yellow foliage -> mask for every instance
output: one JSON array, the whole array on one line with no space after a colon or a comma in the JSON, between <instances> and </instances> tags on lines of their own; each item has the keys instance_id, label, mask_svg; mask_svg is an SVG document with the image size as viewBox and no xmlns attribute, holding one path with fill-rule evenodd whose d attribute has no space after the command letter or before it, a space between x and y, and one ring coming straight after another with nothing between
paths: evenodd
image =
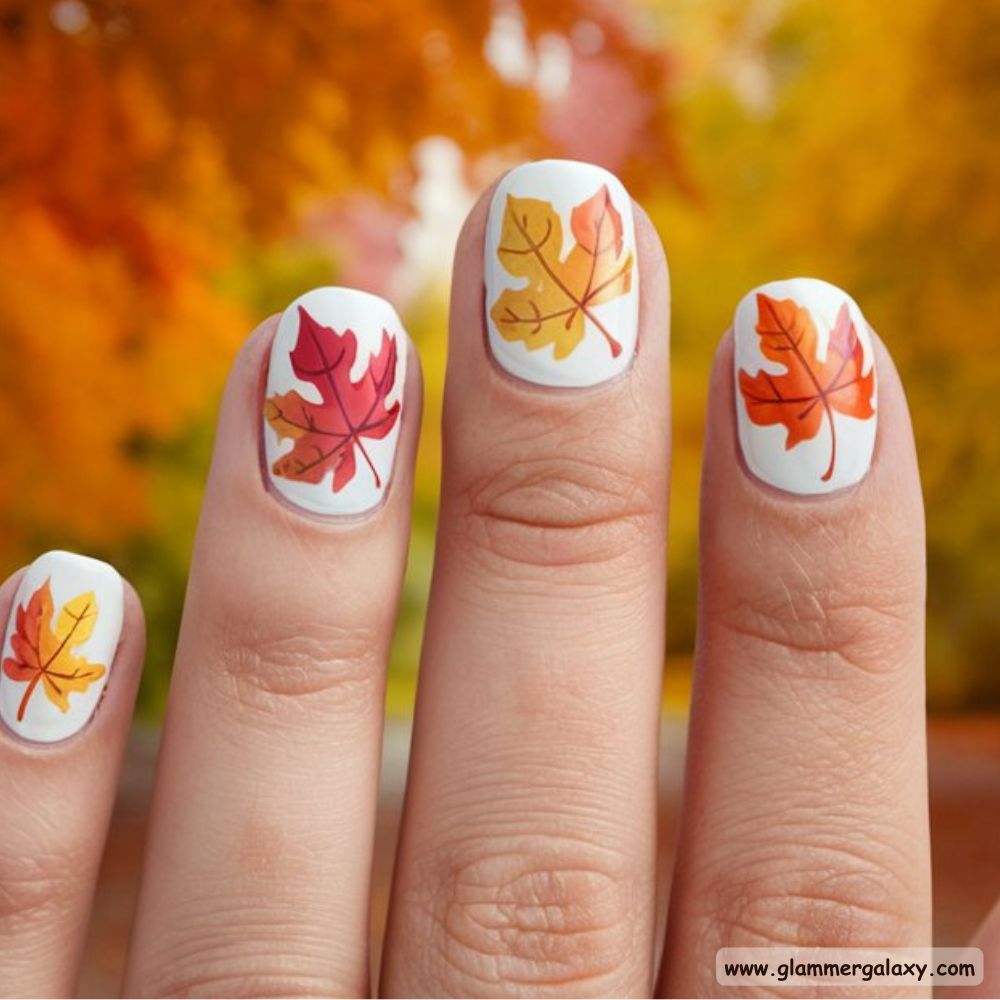
<instances>
[{"instance_id":1,"label":"yellow foliage","mask_svg":"<svg viewBox=\"0 0 1000 1000\"><path fill-rule=\"evenodd\" d=\"M996 704L1000 690L993 665L1000 642L995 606L1000 587L1000 560L990 544L1000 537L1000 430L995 401L1000 378L1000 331L994 321L1000 302L995 270L1000 254L1000 36L995 5L913 0L904 4L873 4L863 0L800 0L783 5L718 0L680 5L654 0L689 68L680 81L678 117L699 197L686 203L665 196L649 206L671 255L674 296L675 471L671 533L673 571L690 583L696 513L690 499L700 440L704 379L716 338L731 322L733 307L748 287L801 273L826 278L852 291L893 355L907 390L920 458L928 521L929 581L928 667L931 702L941 706Z\"/></svg>"}]
</instances>

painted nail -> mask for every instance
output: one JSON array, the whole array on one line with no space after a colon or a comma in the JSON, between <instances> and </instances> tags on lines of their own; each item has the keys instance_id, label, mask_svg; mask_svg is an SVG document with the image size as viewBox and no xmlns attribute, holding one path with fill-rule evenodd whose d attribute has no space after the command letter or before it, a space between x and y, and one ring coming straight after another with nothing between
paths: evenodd
<instances>
[{"instance_id":1,"label":"painted nail","mask_svg":"<svg viewBox=\"0 0 1000 1000\"><path fill-rule=\"evenodd\" d=\"M612 378L628 368L635 352L638 326L638 273L635 257L635 237L631 199L617 177L600 167L575 161L546 160L520 165L501 178L490 205L485 244L486 321L491 349L498 363L508 372L530 382L551 386L591 386Z\"/></svg>"},{"instance_id":2,"label":"painted nail","mask_svg":"<svg viewBox=\"0 0 1000 1000\"><path fill-rule=\"evenodd\" d=\"M4 640L0 678L0 718L11 731L30 742L53 743L73 735L86 725L99 703L109 675L121 633L123 614L123 584L116 569L102 561L63 551L52 551L41 556L26 570L16 594Z\"/></svg>"},{"instance_id":3,"label":"painted nail","mask_svg":"<svg viewBox=\"0 0 1000 1000\"><path fill-rule=\"evenodd\" d=\"M313 290L296 299L283 313L271 348L264 413L263 435L267 474L272 488L296 507L321 515L348 515L368 511L379 504L390 482L400 428L407 339L394 307L377 296L349 288L328 287Z\"/></svg>"},{"instance_id":4,"label":"painted nail","mask_svg":"<svg viewBox=\"0 0 1000 1000\"><path fill-rule=\"evenodd\" d=\"M876 432L877 385L870 329L855 300L834 285L817 279L799 278L768 283L747 294L737 307L734 320L737 418L740 443L747 466L761 481L799 495L821 494L848 487L863 479L870 467Z\"/></svg>"}]
</instances>

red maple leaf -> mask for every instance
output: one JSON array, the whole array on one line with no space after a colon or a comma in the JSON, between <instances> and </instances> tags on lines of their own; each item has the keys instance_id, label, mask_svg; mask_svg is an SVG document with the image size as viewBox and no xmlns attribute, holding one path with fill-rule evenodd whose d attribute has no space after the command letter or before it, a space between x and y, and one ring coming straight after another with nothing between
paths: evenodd
<instances>
[{"instance_id":1,"label":"red maple leaf","mask_svg":"<svg viewBox=\"0 0 1000 1000\"><path fill-rule=\"evenodd\" d=\"M830 428L831 448L829 464L821 479L827 482L832 476L836 460L837 438L834 411L864 421L874 415L872 401L875 385L874 368L863 374L864 349L846 303L842 304L829 335L825 360L818 359L818 335L810 312L790 299L777 300L759 292L757 296L758 320L756 331L760 338L760 350L765 357L784 366L785 374L775 375L760 369L753 377L745 370L739 370L739 386L751 422L760 425L782 424L786 430L786 450L817 436L825 419Z\"/></svg>"},{"instance_id":2,"label":"red maple leaf","mask_svg":"<svg viewBox=\"0 0 1000 1000\"><path fill-rule=\"evenodd\" d=\"M266 399L264 417L280 439L294 439L293 449L276 460L271 468L276 476L318 484L329 471L333 472L332 492L339 492L356 474L356 450L365 459L378 487L382 479L365 447L365 439L384 439L399 419L400 402L386 407L386 398L396 382L397 342L383 329L380 347L357 382L351 381L350 374L357 355L357 338L350 328L341 333L319 323L300 305L297 343L289 355L295 376L315 386L321 397L319 404L305 399L295 390Z\"/></svg>"}]
</instances>

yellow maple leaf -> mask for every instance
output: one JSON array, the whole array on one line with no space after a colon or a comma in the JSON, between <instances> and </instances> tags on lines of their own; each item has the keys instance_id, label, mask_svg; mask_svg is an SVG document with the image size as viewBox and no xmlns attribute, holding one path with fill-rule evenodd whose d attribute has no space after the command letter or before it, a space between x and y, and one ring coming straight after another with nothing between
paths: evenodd
<instances>
[{"instance_id":1,"label":"yellow maple leaf","mask_svg":"<svg viewBox=\"0 0 1000 1000\"><path fill-rule=\"evenodd\" d=\"M18 722L23 719L28 703L39 682L48 699L64 713L69 709L69 693L85 691L89 685L104 675L106 667L73 654L73 650L89 638L96 622L98 609L94 591L81 594L64 604L53 624L54 607L49 581L47 580L31 596L26 605L18 606L11 642L14 655L4 660L3 671L10 680L26 682L27 686L18 709Z\"/></svg>"},{"instance_id":2,"label":"yellow maple leaf","mask_svg":"<svg viewBox=\"0 0 1000 1000\"><path fill-rule=\"evenodd\" d=\"M510 341L522 341L530 351L552 344L556 360L568 357L584 337L588 322L605 338L614 358L621 354L622 346L594 311L595 307L626 293L631 289L633 258L631 251L623 256L623 230L621 216L614 206L605 184L594 195L571 209L571 228L575 243L562 260L563 233L560 216L549 201L507 196L497 256L503 266L512 276L529 279L525 287L503 290L489 312L501 336Z\"/></svg>"}]
</instances>

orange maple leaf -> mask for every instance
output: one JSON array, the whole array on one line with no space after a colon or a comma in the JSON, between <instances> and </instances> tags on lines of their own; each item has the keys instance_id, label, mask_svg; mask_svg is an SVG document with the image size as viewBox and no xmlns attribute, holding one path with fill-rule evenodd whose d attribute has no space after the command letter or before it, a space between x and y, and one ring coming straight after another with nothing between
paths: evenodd
<instances>
[{"instance_id":1,"label":"orange maple leaf","mask_svg":"<svg viewBox=\"0 0 1000 1000\"><path fill-rule=\"evenodd\" d=\"M571 229L576 242L564 259L560 259L563 241L561 218L550 202L538 199L507 197L497 255L504 268L513 276L529 279L524 288L504 289L489 311L500 335L510 341L523 341L528 350L536 350L553 343L555 359L566 358L583 339L587 321L604 337L614 358L621 354L622 346L593 310L597 306L629 292L632 283L633 253L623 254L623 227L620 213L614 208L607 185L603 185L594 195L572 208Z\"/></svg>"},{"instance_id":2,"label":"orange maple leaf","mask_svg":"<svg viewBox=\"0 0 1000 1000\"><path fill-rule=\"evenodd\" d=\"M817 436L825 418L830 427L831 445L829 465L821 478L824 482L830 479L834 470L837 444L834 411L862 420L873 417L874 368L863 374L864 350L846 302L841 306L829 336L825 360L819 361L817 332L809 311L790 299L777 300L759 292L757 296L758 321L755 329L760 338L760 349L765 357L784 366L787 373L777 376L761 369L753 377L742 368L739 372L739 386L751 422L760 425L782 424L787 430L785 450Z\"/></svg>"},{"instance_id":3,"label":"orange maple leaf","mask_svg":"<svg viewBox=\"0 0 1000 1000\"><path fill-rule=\"evenodd\" d=\"M14 656L3 661L3 672L9 679L28 683L17 712L17 720L22 721L31 696L40 682L49 700L65 713L69 708L68 695L73 692L84 692L90 684L103 676L106 670L104 665L93 663L71 652L91 635L99 612L94 592L81 594L66 603L53 622L54 608L49 579L31 595L26 605L19 605L16 611L15 632L10 636Z\"/></svg>"}]
</instances>

